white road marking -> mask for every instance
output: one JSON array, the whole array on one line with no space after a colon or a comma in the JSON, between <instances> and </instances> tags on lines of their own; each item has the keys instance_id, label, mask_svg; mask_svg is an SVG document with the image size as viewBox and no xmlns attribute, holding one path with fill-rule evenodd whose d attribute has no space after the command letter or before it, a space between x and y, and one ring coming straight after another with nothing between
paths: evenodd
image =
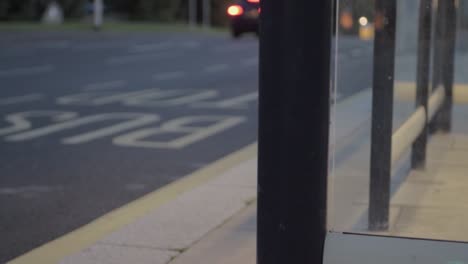
<instances>
[{"instance_id":1,"label":"white road marking","mask_svg":"<svg viewBox=\"0 0 468 264\"><path fill-rule=\"evenodd\" d=\"M113 139L113 144L120 146L135 147L173 149L181 149L235 126L245 121L246 117L236 116L187 116L168 121L158 127L145 128L131 132ZM153 136L165 134L175 134L186 134L178 138L166 141L143 140L146 138ZM192 125L200 122L213 122L213 125L203 126L194 126Z\"/></svg>"},{"instance_id":2,"label":"white road marking","mask_svg":"<svg viewBox=\"0 0 468 264\"><path fill-rule=\"evenodd\" d=\"M117 56L109 58L106 62L111 65L119 65L144 61L148 61L160 59L173 57L175 54L171 54L166 52L165 53L141 54L131 55Z\"/></svg>"},{"instance_id":3,"label":"white road marking","mask_svg":"<svg viewBox=\"0 0 468 264\"><path fill-rule=\"evenodd\" d=\"M225 107L230 107L247 103L251 101L259 100L258 99L258 92L254 92L250 93L236 97L230 99L224 100L219 103L220 106Z\"/></svg>"},{"instance_id":4,"label":"white road marking","mask_svg":"<svg viewBox=\"0 0 468 264\"><path fill-rule=\"evenodd\" d=\"M258 93L256 92L251 92L253 93L249 93L242 95L238 96L228 99L218 101L210 102L203 102L192 104L191 107L200 108L237 108L235 109L241 108L245 108L247 107L247 103L258 100Z\"/></svg>"},{"instance_id":5,"label":"white road marking","mask_svg":"<svg viewBox=\"0 0 468 264\"><path fill-rule=\"evenodd\" d=\"M41 193L45 193L50 192L63 190L63 186L37 186L34 185L30 186L15 187L7 188L0 188L0 195L33 195Z\"/></svg>"},{"instance_id":6,"label":"white road marking","mask_svg":"<svg viewBox=\"0 0 468 264\"><path fill-rule=\"evenodd\" d=\"M200 101L214 98L218 96L218 90L200 90L196 91L186 90L175 90L175 93L171 94L166 92L166 94L160 92L145 94L137 96L130 98L123 103L126 105L140 106L147 107L159 107L170 106L185 105L196 102Z\"/></svg>"},{"instance_id":7,"label":"white road marking","mask_svg":"<svg viewBox=\"0 0 468 264\"><path fill-rule=\"evenodd\" d=\"M148 89L132 91L86 91L86 92L68 95L57 98L56 101L58 104L71 105L102 105L114 103L121 103L131 105L140 105L139 102L147 102L156 99L162 99L173 98L179 96L183 96L190 93L186 90L177 89L163 90L156 88Z\"/></svg>"},{"instance_id":8,"label":"white road marking","mask_svg":"<svg viewBox=\"0 0 468 264\"><path fill-rule=\"evenodd\" d=\"M70 120L79 115L73 112L49 111L26 111L28 112L23 112L10 114L5 117L5 121L9 122L11 125L7 127L0 128L0 134L1 136L18 132L26 130L32 128L32 123L27 119L35 117L48 117L54 122L61 122Z\"/></svg>"},{"instance_id":9,"label":"white road marking","mask_svg":"<svg viewBox=\"0 0 468 264\"><path fill-rule=\"evenodd\" d=\"M249 58L241 60L241 65L244 66L248 67L253 66L259 65L258 64L259 62L258 57L252 57L254 58Z\"/></svg>"},{"instance_id":10,"label":"white road marking","mask_svg":"<svg viewBox=\"0 0 468 264\"><path fill-rule=\"evenodd\" d=\"M156 51L160 51L160 50L168 48L174 45L174 43L169 41L165 41L167 42L154 43L150 44L141 44L135 45L129 48L129 51L132 52L138 53Z\"/></svg>"},{"instance_id":11,"label":"white road marking","mask_svg":"<svg viewBox=\"0 0 468 264\"><path fill-rule=\"evenodd\" d=\"M213 65L212 65L205 67L203 71L206 73L210 73L211 74L220 72L229 69L229 65L227 64L215 64Z\"/></svg>"},{"instance_id":12,"label":"white road marking","mask_svg":"<svg viewBox=\"0 0 468 264\"><path fill-rule=\"evenodd\" d=\"M134 128L143 126L152 123L156 122L160 120L159 116L154 114L142 114L142 115L133 120L132 120L108 127L87 133L66 138L61 141L62 143L67 144L80 144L84 143L100 138L115 134Z\"/></svg>"},{"instance_id":13,"label":"white road marking","mask_svg":"<svg viewBox=\"0 0 468 264\"><path fill-rule=\"evenodd\" d=\"M45 97L41 94L29 94L27 95L14 97L6 98L0 98L0 105L10 105L14 104L21 103L36 101L43 99Z\"/></svg>"},{"instance_id":14,"label":"white road marking","mask_svg":"<svg viewBox=\"0 0 468 264\"><path fill-rule=\"evenodd\" d=\"M127 84L127 82L123 80L114 80L116 81L112 81L93 83L89 84L83 87L83 90L102 90L120 88L125 87Z\"/></svg>"},{"instance_id":15,"label":"white road marking","mask_svg":"<svg viewBox=\"0 0 468 264\"><path fill-rule=\"evenodd\" d=\"M181 78L185 76L186 74L185 72L181 71L175 71L171 72L166 72L154 74L153 77L154 80L159 81L169 80Z\"/></svg>"},{"instance_id":16,"label":"white road marking","mask_svg":"<svg viewBox=\"0 0 468 264\"><path fill-rule=\"evenodd\" d=\"M15 68L4 70L0 70L0 78L3 77L22 76L27 75L31 75L48 73L54 70L54 67L51 65L40 65L42 66L23 67L19 68Z\"/></svg>"},{"instance_id":17,"label":"white road marking","mask_svg":"<svg viewBox=\"0 0 468 264\"><path fill-rule=\"evenodd\" d=\"M76 136L63 140L63 143L68 144L74 144L83 143L103 137L115 134L119 132L127 130L130 128L136 127L151 123L159 120L159 116L153 114L131 113L108 113L104 114L99 114L76 119L31 130L9 136L4 139L7 141L24 141L44 136L84 125L101 122L118 119L131 119L109 127L99 129L91 132Z\"/></svg>"}]
</instances>

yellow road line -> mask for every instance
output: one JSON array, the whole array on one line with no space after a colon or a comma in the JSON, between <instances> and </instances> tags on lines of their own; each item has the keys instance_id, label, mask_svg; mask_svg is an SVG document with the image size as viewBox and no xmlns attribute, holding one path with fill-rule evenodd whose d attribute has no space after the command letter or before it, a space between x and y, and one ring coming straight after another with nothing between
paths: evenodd
<instances>
[{"instance_id":1,"label":"yellow road line","mask_svg":"<svg viewBox=\"0 0 468 264\"><path fill-rule=\"evenodd\" d=\"M395 82L395 91L394 89L395 100L406 101L415 101L416 85L414 82ZM454 84L453 97L454 103L459 104L468 104L468 84Z\"/></svg>"},{"instance_id":2,"label":"yellow road line","mask_svg":"<svg viewBox=\"0 0 468 264\"><path fill-rule=\"evenodd\" d=\"M57 263L66 257L82 250L90 246L109 234L131 223L176 198L181 194L186 192L209 181L219 175L223 172L245 161L255 157L257 150L257 142L250 145L227 156L195 172L140 198L108 213L103 216L80 228L35 249L7 263L16 264L23 264L39 263L43 264L52 263Z\"/></svg>"}]
</instances>

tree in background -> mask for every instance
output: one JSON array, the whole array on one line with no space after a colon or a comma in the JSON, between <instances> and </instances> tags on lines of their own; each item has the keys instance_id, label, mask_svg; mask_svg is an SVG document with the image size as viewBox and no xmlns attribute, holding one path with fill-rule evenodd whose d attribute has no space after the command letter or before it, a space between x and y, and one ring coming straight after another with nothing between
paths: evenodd
<instances>
[{"instance_id":1,"label":"tree in background","mask_svg":"<svg viewBox=\"0 0 468 264\"><path fill-rule=\"evenodd\" d=\"M0 0L0 19L5 20L15 19L30 20L38 19L39 13L38 7L41 5L41 0Z\"/></svg>"},{"instance_id":2,"label":"tree in background","mask_svg":"<svg viewBox=\"0 0 468 264\"><path fill-rule=\"evenodd\" d=\"M7 17L9 11L9 7L10 5L9 1L3 0L5 1L0 1L0 20L5 20Z\"/></svg>"},{"instance_id":3,"label":"tree in background","mask_svg":"<svg viewBox=\"0 0 468 264\"><path fill-rule=\"evenodd\" d=\"M132 20L141 21L154 21L169 22L174 21L185 22L188 18L188 0L114 0L105 2L110 5L113 11L119 14L123 15ZM225 11L230 0L211 0L212 14L211 20L214 25L226 25L227 21L226 13ZM201 21L202 4L202 0L198 0L198 17Z\"/></svg>"},{"instance_id":4,"label":"tree in background","mask_svg":"<svg viewBox=\"0 0 468 264\"><path fill-rule=\"evenodd\" d=\"M151 20L164 21L164 22L176 20L176 14L180 5L180 0L135 0L134 3L134 12L131 17L134 19Z\"/></svg>"},{"instance_id":5,"label":"tree in background","mask_svg":"<svg viewBox=\"0 0 468 264\"><path fill-rule=\"evenodd\" d=\"M85 13L84 7L88 0L56 0L58 4L62 7L64 14L65 18L77 18L82 17ZM50 1L51 0L47 1L50 2Z\"/></svg>"},{"instance_id":6,"label":"tree in background","mask_svg":"<svg viewBox=\"0 0 468 264\"><path fill-rule=\"evenodd\" d=\"M110 10L110 12L117 14L120 18L138 21L183 22L187 21L188 13L188 0L104 0L105 4ZM48 5L52 0L0 0L0 20L23 20L30 21L39 20ZM86 4L92 3L94 0L56 0L62 8L66 19L74 19L86 16L85 9ZM225 11L230 0L210 0L212 9L211 20L213 24L219 26L227 24L227 19ZM201 20L202 4L202 0L198 0L198 16Z\"/></svg>"}]
</instances>

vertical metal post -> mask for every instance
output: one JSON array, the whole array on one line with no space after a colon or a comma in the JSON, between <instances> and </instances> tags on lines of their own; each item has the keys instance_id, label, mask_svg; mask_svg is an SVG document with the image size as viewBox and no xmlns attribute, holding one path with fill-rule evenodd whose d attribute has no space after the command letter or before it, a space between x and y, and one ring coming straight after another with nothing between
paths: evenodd
<instances>
[{"instance_id":1,"label":"vertical metal post","mask_svg":"<svg viewBox=\"0 0 468 264\"><path fill-rule=\"evenodd\" d=\"M371 151L369 211L369 229L374 231L379 230L386 230L388 227L389 213L390 189L391 163L391 148L393 109L393 96L395 53L396 19L396 0L375 0L375 6L376 10L375 15L375 21L374 60L372 112Z\"/></svg>"},{"instance_id":2,"label":"vertical metal post","mask_svg":"<svg viewBox=\"0 0 468 264\"><path fill-rule=\"evenodd\" d=\"M456 5L455 0L443 0L439 2L444 21L443 26L443 43L441 69L441 81L445 91L445 100L437 117L437 125L438 129L444 132L450 132L452 125L452 116L453 94L454 72L455 49L457 18Z\"/></svg>"},{"instance_id":3,"label":"vertical metal post","mask_svg":"<svg viewBox=\"0 0 468 264\"><path fill-rule=\"evenodd\" d=\"M197 0L188 0L188 16L189 24L191 27L195 27L197 23Z\"/></svg>"},{"instance_id":4,"label":"vertical metal post","mask_svg":"<svg viewBox=\"0 0 468 264\"><path fill-rule=\"evenodd\" d=\"M205 28L209 28L211 25L211 0L203 0L203 24Z\"/></svg>"},{"instance_id":5,"label":"vertical metal post","mask_svg":"<svg viewBox=\"0 0 468 264\"><path fill-rule=\"evenodd\" d=\"M444 40L444 36L443 34L445 26L445 18L443 12L443 7L445 0L436 0L437 5L435 23L434 49L434 54L433 77L433 89L436 89L441 83L441 74L443 58Z\"/></svg>"},{"instance_id":6,"label":"vertical metal post","mask_svg":"<svg viewBox=\"0 0 468 264\"><path fill-rule=\"evenodd\" d=\"M94 24L94 28L95 30L99 30L102 26L103 20L103 15L104 7L103 0L94 0L93 12Z\"/></svg>"},{"instance_id":7,"label":"vertical metal post","mask_svg":"<svg viewBox=\"0 0 468 264\"><path fill-rule=\"evenodd\" d=\"M326 233L327 176L330 90L331 6L331 0L297 0L293 1L275 0L261 1L260 64L258 170L258 201L257 264L312 263L322 263L324 242Z\"/></svg>"},{"instance_id":8,"label":"vertical metal post","mask_svg":"<svg viewBox=\"0 0 468 264\"><path fill-rule=\"evenodd\" d=\"M416 108L423 106L425 108L426 116L426 121L428 116L429 81L430 62L432 34L432 4L433 0L420 0L419 21L418 46L416 93ZM412 149L412 169L420 169L425 168L426 160L426 149L429 130L426 124L422 132L413 144Z\"/></svg>"}]
</instances>

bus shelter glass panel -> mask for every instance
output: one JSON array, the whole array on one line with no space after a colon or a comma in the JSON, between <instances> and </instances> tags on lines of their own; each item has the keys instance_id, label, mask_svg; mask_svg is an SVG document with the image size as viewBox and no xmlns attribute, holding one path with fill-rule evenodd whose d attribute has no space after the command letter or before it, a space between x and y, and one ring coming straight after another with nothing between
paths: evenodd
<instances>
[{"instance_id":1,"label":"bus shelter glass panel","mask_svg":"<svg viewBox=\"0 0 468 264\"><path fill-rule=\"evenodd\" d=\"M333 55L330 145L328 226L331 231L390 236L468 242L468 70L468 1L442 0L396 1L376 0L337 1L335 26L333 40Z\"/></svg>"}]
</instances>

